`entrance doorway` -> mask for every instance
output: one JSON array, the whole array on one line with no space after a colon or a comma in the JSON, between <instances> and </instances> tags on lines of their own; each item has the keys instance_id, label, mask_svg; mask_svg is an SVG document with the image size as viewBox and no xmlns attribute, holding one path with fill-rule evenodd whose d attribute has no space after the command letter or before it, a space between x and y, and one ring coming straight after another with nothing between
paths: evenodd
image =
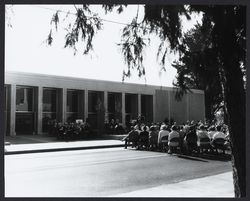
<instances>
[{"instance_id":1,"label":"entrance doorway","mask_svg":"<svg viewBox=\"0 0 250 201\"><path fill-rule=\"evenodd\" d=\"M34 88L31 87L17 86L16 93L16 130L15 130L17 135L22 134L33 134L34 130L34 124L35 120L34 111Z\"/></svg>"},{"instance_id":2,"label":"entrance doorway","mask_svg":"<svg viewBox=\"0 0 250 201\"><path fill-rule=\"evenodd\" d=\"M153 96L151 95L141 95L141 114L143 118L145 123L152 123L153 121Z\"/></svg>"},{"instance_id":3,"label":"entrance doorway","mask_svg":"<svg viewBox=\"0 0 250 201\"><path fill-rule=\"evenodd\" d=\"M125 116L126 126L130 125L131 120L134 120L138 118L138 94L125 94L125 114L126 112Z\"/></svg>"}]
</instances>

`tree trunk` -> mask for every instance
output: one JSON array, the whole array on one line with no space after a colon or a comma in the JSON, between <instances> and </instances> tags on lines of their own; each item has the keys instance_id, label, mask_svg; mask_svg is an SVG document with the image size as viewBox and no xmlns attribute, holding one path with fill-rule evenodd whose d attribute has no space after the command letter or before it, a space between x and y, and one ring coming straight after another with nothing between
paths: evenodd
<instances>
[{"instance_id":1,"label":"tree trunk","mask_svg":"<svg viewBox=\"0 0 250 201\"><path fill-rule=\"evenodd\" d=\"M211 94L205 91L205 118L211 120L214 118L212 106L213 104L211 98Z\"/></svg>"},{"instance_id":2,"label":"tree trunk","mask_svg":"<svg viewBox=\"0 0 250 201\"><path fill-rule=\"evenodd\" d=\"M245 120L246 122L245 111L246 105L245 98L245 92L243 84L242 75L241 71L238 67L236 63L234 63L235 65L227 63L228 66L225 70L225 76L226 80L225 87L225 104L227 111L228 117L230 138L231 140L232 156L233 176L234 180L235 194L236 197L246 197L246 162L245 155L246 157L245 140L246 138L245 133L246 129L245 128Z\"/></svg>"},{"instance_id":3,"label":"tree trunk","mask_svg":"<svg viewBox=\"0 0 250 201\"><path fill-rule=\"evenodd\" d=\"M240 45L237 41L236 25L233 6L224 11L222 7L218 7L218 14L216 19L217 27L216 29L218 38L216 42L218 46L218 53L220 60L222 64L222 68L223 76L221 81L224 83L224 87L223 91L225 107L228 122L232 153L232 159L233 175L234 183L235 197L246 197L246 143L246 105L244 83L243 78L243 74L240 67L240 58L238 50Z\"/></svg>"}]
</instances>

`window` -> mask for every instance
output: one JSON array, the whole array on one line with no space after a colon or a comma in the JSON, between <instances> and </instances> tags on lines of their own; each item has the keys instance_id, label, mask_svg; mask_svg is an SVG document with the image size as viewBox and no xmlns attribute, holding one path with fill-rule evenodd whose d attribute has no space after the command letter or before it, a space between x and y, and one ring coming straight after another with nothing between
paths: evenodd
<instances>
[{"instance_id":1,"label":"window","mask_svg":"<svg viewBox=\"0 0 250 201\"><path fill-rule=\"evenodd\" d=\"M120 93L110 93L112 92L108 93L108 114L109 120L110 122L112 118L113 119L116 121L118 119L120 123L122 120L122 94Z\"/></svg>"},{"instance_id":2,"label":"window","mask_svg":"<svg viewBox=\"0 0 250 201\"><path fill-rule=\"evenodd\" d=\"M88 120L90 124L93 128L100 128L104 122L104 107L103 103L104 97L104 93L99 91L89 91L88 96Z\"/></svg>"},{"instance_id":3,"label":"window","mask_svg":"<svg viewBox=\"0 0 250 201\"><path fill-rule=\"evenodd\" d=\"M149 123L153 122L153 96L151 95L141 95L141 115L144 119L145 121Z\"/></svg>"},{"instance_id":4,"label":"window","mask_svg":"<svg viewBox=\"0 0 250 201\"><path fill-rule=\"evenodd\" d=\"M29 112L33 111L33 88L23 87L17 87L16 92L16 111Z\"/></svg>"},{"instance_id":5,"label":"window","mask_svg":"<svg viewBox=\"0 0 250 201\"><path fill-rule=\"evenodd\" d=\"M56 91L55 89L51 89L45 88L43 91L43 112L56 112Z\"/></svg>"},{"instance_id":6,"label":"window","mask_svg":"<svg viewBox=\"0 0 250 201\"><path fill-rule=\"evenodd\" d=\"M128 121L129 117L131 121L131 119L136 119L138 116L138 95L136 94L125 94L125 108L126 118Z\"/></svg>"},{"instance_id":7,"label":"window","mask_svg":"<svg viewBox=\"0 0 250 201\"><path fill-rule=\"evenodd\" d=\"M88 97L88 111L91 113L95 113L102 110L103 108L103 92L89 92Z\"/></svg>"},{"instance_id":8,"label":"window","mask_svg":"<svg viewBox=\"0 0 250 201\"><path fill-rule=\"evenodd\" d=\"M67 92L67 112L77 112L78 110L78 93L77 91L69 90Z\"/></svg>"},{"instance_id":9,"label":"window","mask_svg":"<svg viewBox=\"0 0 250 201\"><path fill-rule=\"evenodd\" d=\"M78 102L79 94L77 90L68 90L67 93L67 113L66 117L68 122L74 122L78 117L78 108L79 110L78 105L79 105Z\"/></svg>"},{"instance_id":10,"label":"window","mask_svg":"<svg viewBox=\"0 0 250 201\"><path fill-rule=\"evenodd\" d=\"M17 134L33 134L35 126L34 106L34 88L30 87L21 86L17 86L16 91L16 125L15 130Z\"/></svg>"},{"instance_id":11,"label":"window","mask_svg":"<svg viewBox=\"0 0 250 201\"><path fill-rule=\"evenodd\" d=\"M44 88L43 91L43 109L42 126L42 131L44 132L48 132L52 124L52 120L56 120L57 104L57 90L52 88Z\"/></svg>"}]
</instances>

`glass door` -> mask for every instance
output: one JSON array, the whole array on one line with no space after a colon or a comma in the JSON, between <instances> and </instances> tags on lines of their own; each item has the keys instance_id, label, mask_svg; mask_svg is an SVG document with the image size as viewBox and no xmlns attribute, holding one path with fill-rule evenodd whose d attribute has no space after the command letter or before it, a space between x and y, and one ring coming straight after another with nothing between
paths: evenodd
<instances>
[{"instance_id":1,"label":"glass door","mask_svg":"<svg viewBox=\"0 0 250 201\"><path fill-rule=\"evenodd\" d=\"M17 135L22 134L26 135L33 134L34 130L34 124L35 120L34 113L34 88L30 87L17 86L16 93L16 133Z\"/></svg>"}]
</instances>

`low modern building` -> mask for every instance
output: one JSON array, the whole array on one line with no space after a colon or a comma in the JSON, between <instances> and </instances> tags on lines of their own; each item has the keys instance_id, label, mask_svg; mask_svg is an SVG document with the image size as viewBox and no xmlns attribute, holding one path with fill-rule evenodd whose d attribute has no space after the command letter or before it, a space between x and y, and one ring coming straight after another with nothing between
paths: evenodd
<instances>
[{"instance_id":1,"label":"low modern building","mask_svg":"<svg viewBox=\"0 0 250 201\"><path fill-rule=\"evenodd\" d=\"M175 100L175 88L148 85L134 84L128 84L120 82L116 82L76 78L59 76L14 72L5 72L5 127L6 135L35 134L42 134L47 132L48 126L48 122L53 119L63 122L79 119L88 120L93 127L100 129L103 127L105 121L109 121L112 119L117 119L125 126L127 122L138 117L138 115L144 116L146 122L162 122L165 118L172 119L178 123L182 123L188 120L204 120L205 115L204 92L200 90L192 90L192 93L185 94L180 102Z\"/></svg>"}]
</instances>

